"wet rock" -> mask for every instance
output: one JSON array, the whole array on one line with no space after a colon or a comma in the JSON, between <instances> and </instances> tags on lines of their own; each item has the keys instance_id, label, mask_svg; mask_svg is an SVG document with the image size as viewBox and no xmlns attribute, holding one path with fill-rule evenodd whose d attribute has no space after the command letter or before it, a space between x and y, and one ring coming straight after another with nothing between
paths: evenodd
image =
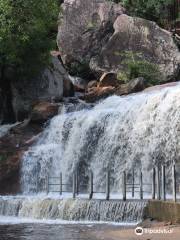
<instances>
[{"instance_id":1,"label":"wet rock","mask_svg":"<svg viewBox=\"0 0 180 240\"><path fill-rule=\"evenodd\" d=\"M115 94L118 95L125 95L133 93L139 92L145 89L145 79L141 77L139 78L134 79L129 82L125 84L120 85L116 90Z\"/></svg>"},{"instance_id":2,"label":"wet rock","mask_svg":"<svg viewBox=\"0 0 180 240\"><path fill-rule=\"evenodd\" d=\"M145 82L144 78L140 78L142 77L134 79L127 83L126 84L118 85L118 87L109 86L105 87L99 87L101 86L91 88L85 95L85 96L81 98L87 101L85 102L95 102L101 99L105 98L114 94L121 96L122 95L127 95L133 93L135 93L141 91L145 89Z\"/></svg>"},{"instance_id":3,"label":"wet rock","mask_svg":"<svg viewBox=\"0 0 180 240\"><path fill-rule=\"evenodd\" d=\"M85 89L87 85L86 79L85 81L83 78L72 76L69 75L69 78L73 85L75 89L75 90L79 91L77 90L85 90Z\"/></svg>"},{"instance_id":4,"label":"wet rock","mask_svg":"<svg viewBox=\"0 0 180 240\"><path fill-rule=\"evenodd\" d=\"M108 87L95 87L91 89L92 90L87 93L86 93L84 97L81 98L83 99L87 102L88 102L92 103L104 98L105 98L115 93L115 87L110 86Z\"/></svg>"},{"instance_id":5,"label":"wet rock","mask_svg":"<svg viewBox=\"0 0 180 240\"><path fill-rule=\"evenodd\" d=\"M94 87L97 87L98 83L96 80L92 80L94 81L90 81L87 86L87 92L88 90L89 89L90 89Z\"/></svg>"},{"instance_id":6,"label":"wet rock","mask_svg":"<svg viewBox=\"0 0 180 240\"><path fill-rule=\"evenodd\" d=\"M20 185L20 176L21 160L24 153L30 146L36 142L39 136L43 129L42 125L31 123L29 121L25 121L22 123L20 123L10 129L7 134L0 138L0 194L16 194L21 192Z\"/></svg>"},{"instance_id":7,"label":"wet rock","mask_svg":"<svg viewBox=\"0 0 180 240\"><path fill-rule=\"evenodd\" d=\"M31 115L31 122L43 123L50 119L51 118L58 114L59 104L56 103L42 102L38 104L33 107Z\"/></svg>"},{"instance_id":8,"label":"wet rock","mask_svg":"<svg viewBox=\"0 0 180 240\"><path fill-rule=\"evenodd\" d=\"M110 72L109 73L105 73L101 76L100 80L99 87L110 87L108 86L117 87L119 84L117 78L117 74Z\"/></svg>"}]
</instances>

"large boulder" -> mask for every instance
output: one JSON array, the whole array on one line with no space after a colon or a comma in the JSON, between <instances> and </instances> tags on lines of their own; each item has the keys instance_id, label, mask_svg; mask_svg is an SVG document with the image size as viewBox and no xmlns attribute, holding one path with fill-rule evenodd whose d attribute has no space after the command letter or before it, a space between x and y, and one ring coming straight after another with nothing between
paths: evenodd
<instances>
[{"instance_id":1,"label":"large boulder","mask_svg":"<svg viewBox=\"0 0 180 240\"><path fill-rule=\"evenodd\" d=\"M164 82L176 79L179 73L180 57L179 51L173 40L171 33L159 27L156 23L140 18L127 16L121 5L111 2L95 0L65 0L62 6L64 14L60 15L60 20L58 38L58 44L64 63L71 67L74 63L85 64L83 63L89 64L90 70L98 76L105 72L112 72L117 73L125 69L126 51L133 52L133 53L143 59L156 64L160 68L162 79Z\"/></svg>"},{"instance_id":2,"label":"large boulder","mask_svg":"<svg viewBox=\"0 0 180 240\"><path fill-rule=\"evenodd\" d=\"M53 55L51 63L46 69L43 70L41 74L31 79L21 79L17 81L11 81L12 95L12 102L14 111L16 116L16 120L20 121L28 117L30 111L32 106L35 102L42 101L60 101L63 97L63 89L67 96L68 95L71 94L71 84L68 75L66 71L60 62L57 56Z\"/></svg>"},{"instance_id":3,"label":"large boulder","mask_svg":"<svg viewBox=\"0 0 180 240\"><path fill-rule=\"evenodd\" d=\"M98 55L101 51L103 46L106 45L113 34L113 24L117 17L124 12L124 8L120 4L116 4L112 2L101 1L97 0L65 0L62 6L63 14L64 15L60 14L59 19L59 28L57 40L59 49L61 53L62 58L65 64L71 68L76 62L76 66L80 65L80 66L88 64L92 57Z\"/></svg>"},{"instance_id":4,"label":"large boulder","mask_svg":"<svg viewBox=\"0 0 180 240\"><path fill-rule=\"evenodd\" d=\"M95 57L91 59L91 68L97 71L102 72L105 70L112 70L117 73L122 70L125 70L124 65L125 59L129 57L127 53L134 54L135 58L137 56L141 59L146 60L155 64L158 66L161 73L162 81L168 81L177 78L180 68L180 53L178 49L173 40L171 33L159 27L156 23L140 18L128 16L124 14L119 16L114 23L114 33L108 43L103 47L100 55Z\"/></svg>"}]
</instances>

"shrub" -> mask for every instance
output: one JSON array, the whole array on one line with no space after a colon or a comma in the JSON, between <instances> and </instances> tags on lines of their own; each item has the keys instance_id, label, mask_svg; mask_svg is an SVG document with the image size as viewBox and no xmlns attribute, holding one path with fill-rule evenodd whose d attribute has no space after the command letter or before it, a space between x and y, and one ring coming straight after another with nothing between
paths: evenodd
<instances>
[{"instance_id":1,"label":"shrub","mask_svg":"<svg viewBox=\"0 0 180 240\"><path fill-rule=\"evenodd\" d=\"M124 58L125 60L122 61L123 66L124 64L125 71L120 71L117 75L118 80L119 80L124 83L125 83L131 80L132 79L139 77L143 77L146 81L148 86L149 85L154 85L160 83L161 79L160 71L159 70L158 66L144 59L142 59L142 55L138 53L133 53L132 51L128 51L122 54L121 54Z\"/></svg>"},{"instance_id":2,"label":"shrub","mask_svg":"<svg viewBox=\"0 0 180 240\"><path fill-rule=\"evenodd\" d=\"M113 1L117 3L121 2L131 15L133 15L151 20L158 22L161 25L163 25L166 18L167 19L169 16L170 9L174 2L174 0L111 0L109 1ZM175 13L175 15L178 15L178 9ZM178 16L173 16L176 17Z\"/></svg>"}]
</instances>

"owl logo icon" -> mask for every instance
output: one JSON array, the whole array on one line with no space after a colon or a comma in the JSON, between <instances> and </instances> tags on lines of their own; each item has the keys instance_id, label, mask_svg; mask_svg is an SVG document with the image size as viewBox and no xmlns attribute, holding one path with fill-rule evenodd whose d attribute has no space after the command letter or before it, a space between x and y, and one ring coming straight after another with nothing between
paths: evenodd
<instances>
[{"instance_id":1,"label":"owl logo icon","mask_svg":"<svg viewBox=\"0 0 180 240\"><path fill-rule=\"evenodd\" d=\"M141 227L137 227L135 230L135 234L138 235L138 236L143 235L143 228Z\"/></svg>"}]
</instances>

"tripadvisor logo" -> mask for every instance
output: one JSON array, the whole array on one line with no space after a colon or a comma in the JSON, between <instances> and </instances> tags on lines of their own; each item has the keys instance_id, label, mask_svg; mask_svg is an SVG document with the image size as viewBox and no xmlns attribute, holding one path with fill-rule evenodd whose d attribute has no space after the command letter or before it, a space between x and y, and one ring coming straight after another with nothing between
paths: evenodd
<instances>
[{"instance_id":1,"label":"tripadvisor logo","mask_svg":"<svg viewBox=\"0 0 180 240\"><path fill-rule=\"evenodd\" d=\"M143 228L141 227L137 227L135 230L135 234L141 236L139 235L143 235Z\"/></svg>"}]
</instances>

